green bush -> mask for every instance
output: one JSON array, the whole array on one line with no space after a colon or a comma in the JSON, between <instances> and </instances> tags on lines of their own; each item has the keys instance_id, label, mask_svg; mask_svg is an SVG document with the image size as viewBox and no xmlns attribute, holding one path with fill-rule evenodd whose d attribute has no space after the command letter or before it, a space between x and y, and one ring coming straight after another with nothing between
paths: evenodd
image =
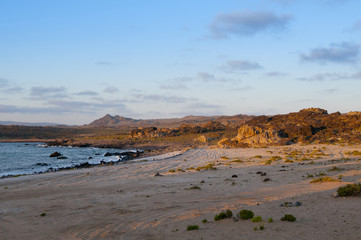
<instances>
[{"instance_id":1,"label":"green bush","mask_svg":"<svg viewBox=\"0 0 361 240\"><path fill-rule=\"evenodd\" d=\"M255 216L257 217L253 217L251 221L252 222L261 222L262 221L262 217L260 216Z\"/></svg>"},{"instance_id":2,"label":"green bush","mask_svg":"<svg viewBox=\"0 0 361 240\"><path fill-rule=\"evenodd\" d=\"M189 225L191 226L187 226L187 231L198 230L199 228L199 226L197 225Z\"/></svg>"},{"instance_id":3,"label":"green bush","mask_svg":"<svg viewBox=\"0 0 361 240\"><path fill-rule=\"evenodd\" d=\"M269 223L273 223L273 218L269 218L268 221Z\"/></svg>"},{"instance_id":4,"label":"green bush","mask_svg":"<svg viewBox=\"0 0 361 240\"><path fill-rule=\"evenodd\" d=\"M281 221L287 221L292 222L296 221L296 219L293 215L289 214L285 214L285 216L281 218Z\"/></svg>"},{"instance_id":5,"label":"green bush","mask_svg":"<svg viewBox=\"0 0 361 240\"><path fill-rule=\"evenodd\" d=\"M262 224L260 227L260 230L264 230L264 226Z\"/></svg>"},{"instance_id":6,"label":"green bush","mask_svg":"<svg viewBox=\"0 0 361 240\"><path fill-rule=\"evenodd\" d=\"M231 218L233 215L232 211L228 209L229 210L223 211L215 216L214 219L216 221L223 220L221 219Z\"/></svg>"},{"instance_id":7,"label":"green bush","mask_svg":"<svg viewBox=\"0 0 361 240\"><path fill-rule=\"evenodd\" d=\"M203 223L207 223L209 221L207 219L203 219L202 222Z\"/></svg>"},{"instance_id":8,"label":"green bush","mask_svg":"<svg viewBox=\"0 0 361 240\"><path fill-rule=\"evenodd\" d=\"M347 184L346 186L340 187L338 188L337 192L339 197L341 197L356 196L361 195L361 183L356 183L354 184Z\"/></svg>"},{"instance_id":9,"label":"green bush","mask_svg":"<svg viewBox=\"0 0 361 240\"><path fill-rule=\"evenodd\" d=\"M252 219L254 217L254 213L252 211L248 210L242 210L238 213L238 217L245 220L250 219Z\"/></svg>"}]
</instances>

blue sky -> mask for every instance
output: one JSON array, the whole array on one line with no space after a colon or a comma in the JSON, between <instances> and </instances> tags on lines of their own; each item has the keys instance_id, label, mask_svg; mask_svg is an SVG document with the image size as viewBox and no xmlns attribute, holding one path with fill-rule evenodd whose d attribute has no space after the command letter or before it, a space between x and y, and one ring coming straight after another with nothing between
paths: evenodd
<instances>
[{"instance_id":1,"label":"blue sky","mask_svg":"<svg viewBox=\"0 0 361 240\"><path fill-rule=\"evenodd\" d=\"M192 115L278 114L298 111L307 107L320 107L332 112L339 111L344 112L360 110L361 68L360 64L361 30L361 0L186 0L179 1L151 0L31 0L0 0L0 120L37 122L42 121L70 124L85 124L106 114L117 115L142 119L180 117Z\"/></svg>"}]
</instances>

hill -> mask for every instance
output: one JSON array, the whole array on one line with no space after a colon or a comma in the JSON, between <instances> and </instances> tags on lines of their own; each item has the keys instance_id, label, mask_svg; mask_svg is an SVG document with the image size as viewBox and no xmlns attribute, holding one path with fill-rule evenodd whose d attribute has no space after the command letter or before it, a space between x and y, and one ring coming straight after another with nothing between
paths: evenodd
<instances>
[{"instance_id":1,"label":"hill","mask_svg":"<svg viewBox=\"0 0 361 240\"><path fill-rule=\"evenodd\" d=\"M147 127L170 128L174 128L183 125L195 125L204 124L211 121L215 121L219 122L224 125L241 125L250 120L254 118L255 116L244 115L242 114L231 116L188 116L181 118L159 119L151 119L145 120L128 118L116 115L117 116L112 116L108 114L103 117L94 121L87 125L91 127L113 127L126 128Z\"/></svg>"}]
</instances>

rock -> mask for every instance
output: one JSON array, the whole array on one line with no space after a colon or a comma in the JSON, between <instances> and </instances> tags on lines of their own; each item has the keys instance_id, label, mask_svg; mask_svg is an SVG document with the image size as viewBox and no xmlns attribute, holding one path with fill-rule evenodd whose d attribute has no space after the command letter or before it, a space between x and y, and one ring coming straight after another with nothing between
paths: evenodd
<instances>
[{"instance_id":1,"label":"rock","mask_svg":"<svg viewBox=\"0 0 361 240\"><path fill-rule=\"evenodd\" d=\"M194 141L204 142L208 142L208 138L205 137L205 135L203 135L199 136L199 137L194 139Z\"/></svg>"},{"instance_id":2,"label":"rock","mask_svg":"<svg viewBox=\"0 0 361 240\"><path fill-rule=\"evenodd\" d=\"M232 175L232 178L238 178L238 176L236 175Z\"/></svg>"},{"instance_id":3,"label":"rock","mask_svg":"<svg viewBox=\"0 0 361 240\"><path fill-rule=\"evenodd\" d=\"M53 152L55 153L50 154L49 158L50 156L50 158L62 156L62 154L58 152Z\"/></svg>"},{"instance_id":4,"label":"rock","mask_svg":"<svg viewBox=\"0 0 361 240\"><path fill-rule=\"evenodd\" d=\"M34 165L39 166L49 166L49 164L45 163L37 163Z\"/></svg>"},{"instance_id":5,"label":"rock","mask_svg":"<svg viewBox=\"0 0 361 240\"><path fill-rule=\"evenodd\" d=\"M280 135L276 130L272 128L268 129L264 129L260 127L254 126L250 126L246 124L239 128L238 133L236 137L231 140L236 142L246 144L250 146L265 145L270 145L277 144L281 143L281 139Z\"/></svg>"},{"instance_id":6,"label":"rock","mask_svg":"<svg viewBox=\"0 0 361 240\"><path fill-rule=\"evenodd\" d=\"M160 176L164 176L162 175L158 172L154 175L155 177Z\"/></svg>"},{"instance_id":7,"label":"rock","mask_svg":"<svg viewBox=\"0 0 361 240\"><path fill-rule=\"evenodd\" d=\"M302 204L302 202L296 201L295 204L296 207L300 207Z\"/></svg>"},{"instance_id":8,"label":"rock","mask_svg":"<svg viewBox=\"0 0 361 240\"><path fill-rule=\"evenodd\" d=\"M270 178L267 178L263 180L263 182L267 182L271 180Z\"/></svg>"},{"instance_id":9,"label":"rock","mask_svg":"<svg viewBox=\"0 0 361 240\"><path fill-rule=\"evenodd\" d=\"M56 158L58 159L69 159L65 156L60 156L58 157Z\"/></svg>"},{"instance_id":10,"label":"rock","mask_svg":"<svg viewBox=\"0 0 361 240\"><path fill-rule=\"evenodd\" d=\"M233 217L233 221L236 222L240 221L239 220L237 217Z\"/></svg>"}]
</instances>

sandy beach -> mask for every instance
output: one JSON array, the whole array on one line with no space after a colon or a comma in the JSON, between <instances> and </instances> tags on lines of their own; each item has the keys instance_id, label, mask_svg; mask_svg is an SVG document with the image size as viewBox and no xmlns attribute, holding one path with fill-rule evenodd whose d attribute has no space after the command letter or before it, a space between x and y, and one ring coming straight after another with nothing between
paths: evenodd
<instances>
[{"instance_id":1,"label":"sandy beach","mask_svg":"<svg viewBox=\"0 0 361 240\"><path fill-rule=\"evenodd\" d=\"M361 146L319 145L297 145L262 148L222 149L198 148L157 157L152 157L112 166L101 166L92 168L3 179L0 180L0 239L14 240L19 239L186 239L321 239L361 239L361 197L338 198L334 196L337 188L348 183L361 182L361 156L356 156L350 153L356 150L361 150ZM240 210L245 209L251 210L263 219L261 223L254 223L249 220L227 219L215 221L213 216L229 208L235 217ZM322 183L310 183L312 180L326 175L337 181ZM284 222L279 219L286 214L292 214L298 219L294 222ZM217 170L195 169L211 164ZM199 230L187 231L188 225L199 225ZM291 206L280 206L286 202L292 202ZM294 202L300 202L301 206L295 207ZM272 223L267 222L269 218L273 219ZM264 226L264 230L260 230L259 226Z\"/></svg>"}]
</instances>

